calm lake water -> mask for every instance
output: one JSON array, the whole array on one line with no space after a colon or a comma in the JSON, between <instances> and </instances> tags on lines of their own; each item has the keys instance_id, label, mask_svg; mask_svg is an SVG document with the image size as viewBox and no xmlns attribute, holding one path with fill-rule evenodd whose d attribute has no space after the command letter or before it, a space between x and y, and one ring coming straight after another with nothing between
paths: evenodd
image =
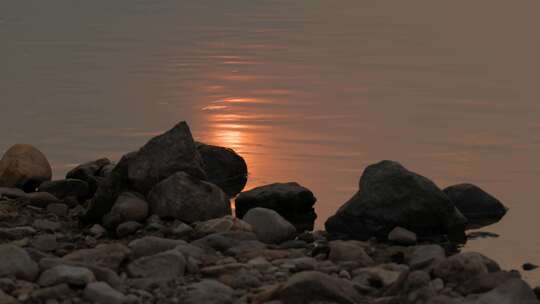
<instances>
[{"instance_id":1,"label":"calm lake water","mask_svg":"<svg viewBox=\"0 0 540 304\"><path fill-rule=\"evenodd\" d=\"M489 0L469 1L279 0L115 1L1 0L0 5L0 153L17 141L35 144L48 155L58 179L73 165L104 156L116 159L181 120L188 121L197 140L232 147L246 158L251 173L248 188L271 182L297 181L313 190L318 198L318 226L357 190L359 178L365 165L384 159L398 160L413 170L433 179L441 187L464 181L475 183L502 200L511 210L502 222L483 229L501 237L468 242L467 249L486 253L507 268L518 268L525 261L540 264L539 214L540 150L540 35L540 2ZM533 285L540 285L540 271L524 274Z\"/></svg>"}]
</instances>

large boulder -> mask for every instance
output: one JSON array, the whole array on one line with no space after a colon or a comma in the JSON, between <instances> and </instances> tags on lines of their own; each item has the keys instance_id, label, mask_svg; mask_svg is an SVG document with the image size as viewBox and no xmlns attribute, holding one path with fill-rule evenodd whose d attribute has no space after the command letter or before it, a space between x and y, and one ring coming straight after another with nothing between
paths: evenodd
<instances>
[{"instance_id":1,"label":"large boulder","mask_svg":"<svg viewBox=\"0 0 540 304\"><path fill-rule=\"evenodd\" d=\"M276 212L272 210L263 208L253 208L244 216L243 220L247 223L250 224L259 240L265 243L276 244L292 239L296 236L296 231L295 227Z\"/></svg>"},{"instance_id":2,"label":"large boulder","mask_svg":"<svg viewBox=\"0 0 540 304\"><path fill-rule=\"evenodd\" d=\"M25 144L16 144L7 150L0 161L0 187L16 187L24 190L28 192L33 192L42 182L51 180L52 176L52 169L47 159L43 153L33 146Z\"/></svg>"},{"instance_id":3,"label":"large boulder","mask_svg":"<svg viewBox=\"0 0 540 304\"><path fill-rule=\"evenodd\" d=\"M217 185L230 197L234 197L243 190L247 182L248 174L247 164L243 158L233 150L229 148L220 147L197 142L196 145L204 163L204 169L208 177L208 181L209 181Z\"/></svg>"},{"instance_id":4,"label":"large boulder","mask_svg":"<svg viewBox=\"0 0 540 304\"><path fill-rule=\"evenodd\" d=\"M85 181L77 179L62 179L64 180L47 181L43 182L39 187L39 192L46 192L51 194L60 199L63 199L67 197L73 197L82 199L87 197L90 192L89 188L89 184Z\"/></svg>"},{"instance_id":5,"label":"large boulder","mask_svg":"<svg viewBox=\"0 0 540 304\"><path fill-rule=\"evenodd\" d=\"M302 232L308 230L313 230L314 222L317 217L313 207L316 201L315 197L311 191L297 183L292 182L290 183L277 183L258 187L240 194L236 200L236 215L241 218L251 209L258 207L274 210L295 226L298 232Z\"/></svg>"},{"instance_id":6,"label":"large boulder","mask_svg":"<svg viewBox=\"0 0 540 304\"><path fill-rule=\"evenodd\" d=\"M430 237L444 235L455 241L465 241L465 232L466 219L455 207L448 197L430 180L405 168L401 164L391 161L382 161L366 168L360 180L360 190L338 210L336 214L328 219L325 225L327 230L332 233L348 235L353 238L364 240L374 237L385 239L391 230L398 226L405 228L415 233L419 236Z\"/></svg>"},{"instance_id":7,"label":"large boulder","mask_svg":"<svg viewBox=\"0 0 540 304\"><path fill-rule=\"evenodd\" d=\"M183 171L199 179L205 180L207 176L204 170L204 164L202 158L197 150L190 130L186 122L180 122L170 130L161 135L154 137L138 151L132 162L128 165L128 175L131 186L140 193L147 194L156 184L165 179L178 172Z\"/></svg>"},{"instance_id":8,"label":"large boulder","mask_svg":"<svg viewBox=\"0 0 540 304\"><path fill-rule=\"evenodd\" d=\"M110 212L104 216L103 222L106 227L115 228L122 223L132 221L141 221L145 220L148 215L149 210L148 204L141 195L131 192L124 192L119 195Z\"/></svg>"},{"instance_id":9,"label":"large boulder","mask_svg":"<svg viewBox=\"0 0 540 304\"><path fill-rule=\"evenodd\" d=\"M488 225L498 222L507 212L508 208L503 205L500 201L477 186L466 183L465 183L447 187L444 191L457 208L468 220L467 227L473 229L479 228Z\"/></svg>"},{"instance_id":10,"label":"large boulder","mask_svg":"<svg viewBox=\"0 0 540 304\"><path fill-rule=\"evenodd\" d=\"M221 217L231 214L231 210L230 203L226 195L220 188L213 184L201 180L184 172L178 172L157 184L148 195L148 199L151 212L161 217L178 219L187 223L192 223Z\"/></svg>"}]
</instances>

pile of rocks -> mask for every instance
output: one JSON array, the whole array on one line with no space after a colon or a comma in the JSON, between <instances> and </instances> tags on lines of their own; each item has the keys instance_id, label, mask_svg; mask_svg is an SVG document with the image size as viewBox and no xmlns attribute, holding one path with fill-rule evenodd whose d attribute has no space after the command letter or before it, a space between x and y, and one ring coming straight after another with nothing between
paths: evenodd
<instances>
[{"instance_id":1,"label":"pile of rocks","mask_svg":"<svg viewBox=\"0 0 540 304\"><path fill-rule=\"evenodd\" d=\"M362 176L359 192L326 223L327 231L313 231L315 197L311 191L295 183L271 184L240 194L236 201L237 217L232 215L229 199L242 190L247 180L247 166L233 150L195 143L186 124L181 122L171 130L153 139L138 151L124 156L117 165L104 158L84 164L70 171L64 180L50 181L50 166L41 152L30 146L10 149L0 163L0 279L0 303L294 303L470 303L539 303L534 292L521 278L518 271L502 271L495 261L475 252L456 252L450 241L462 240L469 219L485 223L487 218L500 218L507 209L496 199L474 186L460 185L443 191L427 179L402 167L399 163L385 161L368 167ZM488 214L480 214L470 206L479 203Z\"/></svg>"}]
</instances>

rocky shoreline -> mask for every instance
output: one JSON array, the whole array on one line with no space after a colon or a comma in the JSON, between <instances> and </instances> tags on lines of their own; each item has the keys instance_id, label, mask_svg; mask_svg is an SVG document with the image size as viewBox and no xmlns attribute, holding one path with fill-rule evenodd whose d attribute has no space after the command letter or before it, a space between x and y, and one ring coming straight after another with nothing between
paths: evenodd
<instances>
[{"instance_id":1,"label":"rocky shoreline","mask_svg":"<svg viewBox=\"0 0 540 304\"><path fill-rule=\"evenodd\" d=\"M195 142L186 123L181 122L170 130L152 139L138 151L128 153L116 164L105 158L83 164L70 171L65 179L52 181L52 171L45 155L31 145L15 145L6 152L0 162L0 303L214 303L219 304L236 303L301 304L306 303L429 304L540 303L535 292L521 277L519 271L503 271L496 262L479 253L459 251L460 244L466 242L466 230L493 223L501 219L508 209L494 197L474 185L462 184L440 189L433 182L393 161L384 161L368 166L361 176L358 192L326 221L326 231L314 231L316 197L310 190L296 183L274 183L243 192L248 176L248 168L242 157L230 149ZM231 198L235 198L235 211L230 205Z\"/></svg>"}]
</instances>

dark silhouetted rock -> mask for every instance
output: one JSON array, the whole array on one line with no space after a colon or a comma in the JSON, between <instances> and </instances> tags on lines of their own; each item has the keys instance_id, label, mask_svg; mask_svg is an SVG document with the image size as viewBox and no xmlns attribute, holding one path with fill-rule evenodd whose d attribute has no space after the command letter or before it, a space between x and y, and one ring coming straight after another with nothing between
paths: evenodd
<instances>
[{"instance_id":1,"label":"dark silhouetted rock","mask_svg":"<svg viewBox=\"0 0 540 304\"><path fill-rule=\"evenodd\" d=\"M88 183L82 180L74 179L63 179L65 180L47 181L42 183L39 187L39 191L49 193L60 199L68 197L84 198L88 196L89 192L89 187Z\"/></svg>"},{"instance_id":2,"label":"dark silhouetted rock","mask_svg":"<svg viewBox=\"0 0 540 304\"><path fill-rule=\"evenodd\" d=\"M133 160L128 167L128 174L131 186L140 193L147 194L156 184L165 179L178 172L183 171L197 178L204 180L207 178L204 168L203 160L197 150L187 123L181 122L170 130L163 134L153 138L144 146L139 150Z\"/></svg>"},{"instance_id":3,"label":"dark silhouetted rock","mask_svg":"<svg viewBox=\"0 0 540 304\"><path fill-rule=\"evenodd\" d=\"M148 203L144 199L141 195L131 192L124 192L119 195L110 212L104 216L103 221L104 225L109 228L115 228L122 223L132 221L142 221L146 219L148 215L149 211Z\"/></svg>"},{"instance_id":4,"label":"dark silhouetted rock","mask_svg":"<svg viewBox=\"0 0 540 304\"><path fill-rule=\"evenodd\" d=\"M364 240L374 237L384 239L397 225L409 230L420 236L431 236L446 235L454 241L465 241L465 232L466 219L454 206L447 196L430 180L406 169L397 162L389 161L383 161L366 168L360 180L360 190L331 217L326 222L327 232L347 235L353 238Z\"/></svg>"},{"instance_id":5,"label":"dark silhouetted rock","mask_svg":"<svg viewBox=\"0 0 540 304\"><path fill-rule=\"evenodd\" d=\"M217 218L231 214L231 210L230 203L226 195L220 188L213 184L203 181L184 172L178 172L156 185L150 193L148 197L151 213L161 217L178 219L184 222L189 223Z\"/></svg>"},{"instance_id":6,"label":"dark silhouetted rock","mask_svg":"<svg viewBox=\"0 0 540 304\"><path fill-rule=\"evenodd\" d=\"M118 197L124 190L128 189L129 184L127 176L129 163L134 159L136 152L132 152L123 156L110 174L100 182L98 189L92 199L90 200L88 208L80 215L80 219L83 224L100 223L104 215L108 213L112 209L113 205Z\"/></svg>"},{"instance_id":7,"label":"dark silhouetted rock","mask_svg":"<svg viewBox=\"0 0 540 304\"><path fill-rule=\"evenodd\" d=\"M102 158L82 164L70 170L66 175L66 179L75 179L82 180L88 183L89 189L88 188L90 198L96 191L100 182L104 179L104 174L102 174L103 169L107 166L112 165L111 161L106 158Z\"/></svg>"},{"instance_id":8,"label":"dark silhouetted rock","mask_svg":"<svg viewBox=\"0 0 540 304\"><path fill-rule=\"evenodd\" d=\"M243 190L247 182L248 174L248 170L247 165L244 159L232 149L200 143L196 143L198 152L200 153L204 163L204 169L208 177L208 181L217 185L230 197L234 197Z\"/></svg>"},{"instance_id":9,"label":"dark silhouetted rock","mask_svg":"<svg viewBox=\"0 0 540 304\"><path fill-rule=\"evenodd\" d=\"M236 216L243 217L250 209L258 207L274 210L295 226L298 232L302 232L308 230L313 230L314 222L317 216L313 207L316 201L316 199L310 190L296 183L277 183L255 188L242 193L236 198Z\"/></svg>"},{"instance_id":10,"label":"dark silhouetted rock","mask_svg":"<svg viewBox=\"0 0 540 304\"><path fill-rule=\"evenodd\" d=\"M467 227L473 229L479 228L488 225L498 222L507 212L508 209L497 199L480 188L474 185L465 183L448 187L444 191L457 208L468 220Z\"/></svg>"},{"instance_id":11,"label":"dark silhouetted rock","mask_svg":"<svg viewBox=\"0 0 540 304\"><path fill-rule=\"evenodd\" d=\"M259 240L265 243L278 244L294 238L296 234L296 230L294 226L273 210L258 207L248 211L243 220L249 224L250 224Z\"/></svg>"},{"instance_id":12,"label":"dark silhouetted rock","mask_svg":"<svg viewBox=\"0 0 540 304\"><path fill-rule=\"evenodd\" d=\"M7 150L0 161L0 187L14 187L22 189L27 192L33 192L42 182L51 180L52 174L52 169L47 159L43 153L33 146L25 144L16 144Z\"/></svg>"}]
</instances>

